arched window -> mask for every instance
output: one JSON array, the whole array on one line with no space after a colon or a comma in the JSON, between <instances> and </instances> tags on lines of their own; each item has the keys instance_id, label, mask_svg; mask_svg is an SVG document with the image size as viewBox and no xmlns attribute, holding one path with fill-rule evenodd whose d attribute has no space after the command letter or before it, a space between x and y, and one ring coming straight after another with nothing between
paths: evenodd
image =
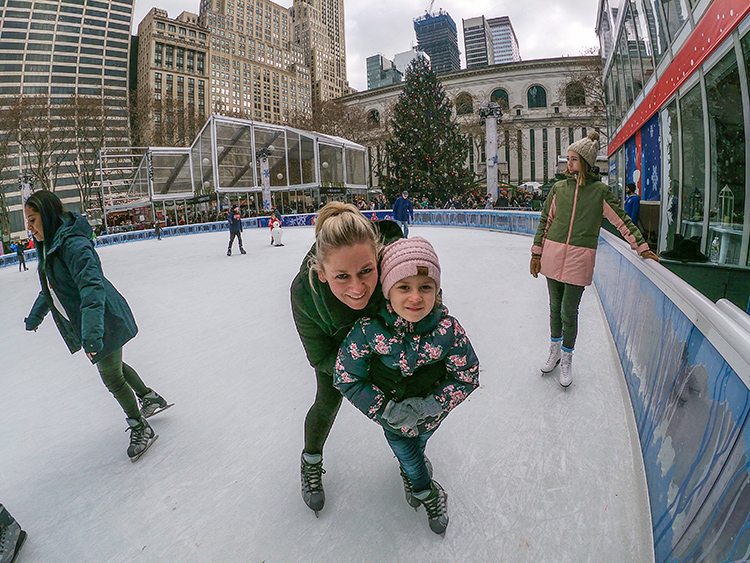
<instances>
[{"instance_id":1,"label":"arched window","mask_svg":"<svg viewBox=\"0 0 750 563\"><path fill-rule=\"evenodd\" d=\"M455 102L456 110L457 115L464 115L473 113L473 102L472 98L470 94L464 92L458 95Z\"/></svg>"},{"instance_id":2,"label":"arched window","mask_svg":"<svg viewBox=\"0 0 750 563\"><path fill-rule=\"evenodd\" d=\"M373 109L368 112L367 117L367 122L368 124L373 126L381 124L380 123L380 115L378 110L377 109Z\"/></svg>"},{"instance_id":3,"label":"arched window","mask_svg":"<svg viewBox=\"0 0 750 563\"><path fill-rule=\"evenodd\" d=\"M546 92L544 88L540 86L534 86L530 87L527 93L527 100L529 108L540 108L547 107L547 101Z\"/></svg>"},{"instance_id":4,"label":"arched window","mask_svg":"<svg viewBox=\"0 0 750 563\"><path fill-rule=\"evenodd\" d=\"M509 99L508 92L502 88L498 88L491 93L490 100L492 102L496 102L503 110L507 110L510 106L509 105Z\"/></svg>"},{"instance_id":5,"label":"arched window","mask_svg":"<svg viewBox=\"0 0 750 563\"><path fill-rule=\"evenodd\" d=\"M565 90L566 104L569 106L585 106L586 104L584 86L579 82L573 82L567 86Z\"/></svg>"}]
</instances>

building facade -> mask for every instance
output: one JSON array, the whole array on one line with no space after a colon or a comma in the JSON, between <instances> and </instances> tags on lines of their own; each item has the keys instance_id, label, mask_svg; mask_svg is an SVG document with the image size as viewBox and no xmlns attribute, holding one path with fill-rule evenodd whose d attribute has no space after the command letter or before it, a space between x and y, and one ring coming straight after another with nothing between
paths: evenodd
<instances>
[{"instance_id":1,"label":"building facade","mask_svg":"<svg viewBox=\"0 0 750 563\"><path fill-rule=\"evenodd\" d=\"M305 117L311 115L312 108L310 78L310 70L306 67L304 50L294 42L291 10L267 0L236 1L202 0L199 19L201 25L209 30L209 58L206 69L210 74L210 113L241 116L272 123L281 123L297 116Z\"/></svg>"},{"instance_id":2,"label":"building facade","mask_svg":"<svg viewBox=\"0 0 750 563\"><path fill-rule=\"evenodd\" d=\"M460 62L457 37L457 28L455 23L447 12L441 10L435 14L428 13L413 22L419 50L424 51L430 57L431 67L436 74L441 74L460 70Z\"/></svg>"},{"instance_id":3,"label":"building facade","mask_svg":"<svg viewBox=\"0 0 750 563\"><path fill-rule=\"evenodd\" d=\"M393 61L395 68L401 73L402 77L406 77L406 72L409 65L416 57L425 57L429 62L429 56L425 53L416 47L412 47L410 50L395 54Z\"/></svg>"},{"instance_id":4,"label":"building facade","mask_svg":"<svg viewBox=\"0 0 750 563\"><path fill-rule=\"evenodd\" d=\"M397 83L401 81L403 76L401 72L395 67L394 63L381 55L377 54L367 58L366 62L367 66L367 87L370 89Z\"/></svg>"},{"instance_id":5,"label":"building facade","mask_svg":"<svg viewBox=\"0 0 750 563\"><path fill-rule=\"evenodd\" d=\"M478 109L483 103L494 101L503 108L503 116L498 125L497 136L499 180L517 185L531 180L542 183L553 178L558 171L558 159L565 156L569 144L586 136L591 129L600 130L602 146L606 146L606 121L603 107L597 98L582 98L574 80L592 68L598 57L565 57L470 69L444 74L439 77L447 95L453 104L456 117L462 132L472 139L472 150L466 164L480 177L486 177L485 130L479 121ZM385 143L388 133L387 121L404 85L393 85L350 95L340 100L347 106L359 108L371 120L367 140L359 141L368 148L369 168L368 186L378 186L378 173L386 167ZM606 154L603 149L598 165L606 173Z\"/></svg>"},{"instance_id":6,"label":"building facade","mask_svg":"<svg viewBox=\"0 0 750 563\"><path fill-rule=\"evenodd\" d=\"M328 101L349 93L350 89L347 78L346 63L344 0L294 0L294 4L290 11L292 20L294 42L304 53L304 63L309 67L312 99L316 101Z\"/></svg>"},{"instance_id":7,"label":"building facade","mask_svg":"<svg viewBox=\"0 0 750 563\"><path fill-rule=\"evenodd\" d=\"M487 21L483 15L478 17L472 18L462 20L463 26L464 44L464 48L466 60L466 68L491 65L495 64L493 43L491 31Z\"/></svg>"},{"instance_id":8,"label":"building facade","mask_svg":"<svg viewBox=\"0 0 750 563\"><path fill-rule=\"evenodd\" d=\"M133 5L129 0L60 0L50 3L39 0L5 1L0 6L0 107L7 108L20 101L33 101L34 110L24 109L26 124L20 132L8 130L10 119L0 123L0 133L8 143L4 143L2 178L3 197L10 233L5 230L4 237L27 238L22 209L22 195L18 178L26 176L34 180L34 188L53 188L70 209L80 209L85 187L80 184L83 168L90 169L96 155L84 152L80 131L76 130L82 105L74 105L73 98L98 106L99 116L106 116L106 128L100 132L105 145L127 145L129 140L128 95L128 66ZM46 133L48 152L42 155L43 145L29 138L29 127ZM57 119L67 111L76 111L75 125L63 126ZM35 113L36 125L29 122L31 110ZM27 138L19 141L19 133Z\"/></svg>"},{"instance_id":9,"label":"building facade","mask_svg":"<svg viewBox=\"0 0 750 563\"><path fill-rule=\"evenodd\" d=\"M517 38L511 22L508 15L489 19L487 21L491 31L494 57L495 64L511 62L518 62L522 60Z\"/></svg>"},{"instance_id":10,"label":"building facade","mask_svg":"<svg viewBox=\"0 0 750 563\"><path fill-rule=\"evenodd\" d=\"M209 60L209 29L200 25L197 14L184 12L175 19L170 19L166 11L153 7L138 26L139 45L137 74L139 119L142 129L139 133L141 144L162 146L181 145L191 142L206 120L210 106L210 81L207 64Z\"/></svg>"},{"instance_id":11,"label":"building facade","mask_svg":"<svg viewBox=\"0 0 750 563\"><path fill-rule=\"evenodd\" d=\"M611 184L616 191L632 181L651 214L649 229L658 235L658 250L680 260L709 261L734 272L750 268L750 171L748 167L750 140L750 3L730 0L699 2L676 1L664 6L650 2L610 2L600 1L597 29L603 58L610 139L608 150ZM703 278L711 269L703 267Z\"/></svg>"}]
</instances>

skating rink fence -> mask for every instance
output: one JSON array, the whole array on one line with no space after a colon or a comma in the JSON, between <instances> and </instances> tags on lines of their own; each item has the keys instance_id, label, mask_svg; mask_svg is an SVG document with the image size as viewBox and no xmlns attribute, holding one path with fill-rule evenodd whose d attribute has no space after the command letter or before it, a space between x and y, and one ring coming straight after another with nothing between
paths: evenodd
<instances>
[{"instance_id":1,"label":"skating rink fence","mask_svg":"<svg viewBox=\"0 0 750 563\"><path fill-rule=\"evenodd\" d=\"M724 299L715 304L664 267L638 257L623 241L602 229L594 281L619 356L638 431L649 492L656 562L736 562L750 560L750 328L750 316ZM478 228L532 235L538 225L538 211L452 210L415 210L413 224ZM228 230L227 222L161 228L162 237ZM153 230L98 236L96 246L150 239L156 236ZM314 225L315 214L284 215L283 227ZM268 228L268 217L243 219L243 228ZM392 218L391 210L364 212L371 219ZM18 264L14 254L0 257L0 267ZM35 251L26 251L27 262L35 260Z\"/></svg>"}]
</instances>

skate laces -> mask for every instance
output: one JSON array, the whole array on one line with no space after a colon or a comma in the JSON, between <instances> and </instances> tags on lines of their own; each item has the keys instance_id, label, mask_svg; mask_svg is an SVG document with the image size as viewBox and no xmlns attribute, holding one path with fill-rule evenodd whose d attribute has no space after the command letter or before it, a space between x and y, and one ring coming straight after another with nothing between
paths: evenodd
<instances>
[{"instance_id":1,"label":"skate laces","mask_svg":"<svg viewBox=\"0 0 750 563\"><path fill-rule=\"evenodd\" d=\"M154 394L155 396L151 398L147 395L141 399L141 413L144 418L151 416L157 410L165 406L166 402L162 397L155 393Z\"/></svg>"},{"instance_id":2,"label":"skate laces","mask_svg":"<svg viewBox=\"0 0 750 563\"><path fill-rule=\"evenodd\" d=\"M308 490L312 492L316 492L322 489L322 474L326 473L322 465L322 460L320 463L312 464L303 459L302 466L302 474L305 480L305 485Z\"/></svg>"},{"instance_id":3,"label":"skate laces","mask_svg":"<svg viewBox=\"0 0 750 563\"><path fill-rule=\"evenodd\" d=\"M127 429L131 431L130 444L132 446L145 446L148 442L149 437L147 430L151 428L142 420L140 423Z\"/></svg>"},{"instance_id":4,"label":"skate laces","mask_svg":"<svg viewBox=\"0 0 750 563\"><path fill-rule=\"evenodd\" d=\"M436 493L434 497L426 499L422 502L430 519L436 519L444 516L447 510L445 493L439 484L435 483L435 489Z\"/></svg>"}]
</instances>

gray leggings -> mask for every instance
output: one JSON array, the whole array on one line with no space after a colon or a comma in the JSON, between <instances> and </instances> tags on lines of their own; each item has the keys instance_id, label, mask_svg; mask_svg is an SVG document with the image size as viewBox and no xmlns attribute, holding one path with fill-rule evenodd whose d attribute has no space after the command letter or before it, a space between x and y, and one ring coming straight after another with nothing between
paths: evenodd
<instances>
[{"instance_id":1,"label":"gray leggings","mask_svg":"<svg viewBox=\"0 0 750 563\"><path fill-rule=\"evenodd\" d=\"M140 415L139 406L135 396L142 397L152 391L144 383L134 369L122 361L122 347L95 363L100 374L102 381L118 402L128 418L138 419Z\"/></svg>"},{"instance_id":2,"label":"gray leggings","mask_svg":"<svg viewBox=\"0 0 750 563\"><path fill-rule=\"evenodd\" d=\"M558 339L562 337L562 346L570 350L574 348L577 336L578 310L584 287L560 282L547 277L550 307L550 334L553 339Z\"/></svg>"}]
</instances>

